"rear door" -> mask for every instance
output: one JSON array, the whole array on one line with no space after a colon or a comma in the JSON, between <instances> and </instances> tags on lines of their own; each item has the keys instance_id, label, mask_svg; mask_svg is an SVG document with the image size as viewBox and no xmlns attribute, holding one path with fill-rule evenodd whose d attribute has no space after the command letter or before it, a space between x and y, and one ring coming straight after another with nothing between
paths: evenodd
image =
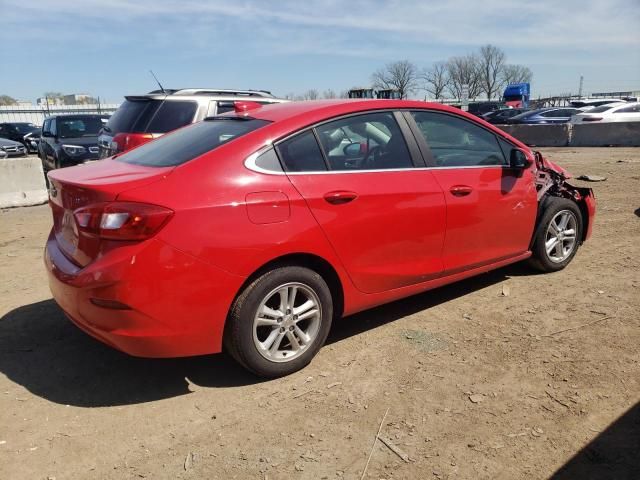
<instances>
[{"instance_id":1,"label":"rear door","mask_svg":"<svg viewBox=\"0 0 640 480\"><path fill-rule=\"evenodd\" d=\"M444 274L451 274L518 255L528 250L537 212L537 198L532 169L510 169L507 159L513 145L476 123L452 114L429 111L414 111L407 115L409 122L413 122L414 131L427 143L424 147L428 154L428 162L432 164L431 172L444 192L447 207L446 236L443 252Z\"/></svg>"},{"instance_id":2,"label":"rear door","mask_svg":"<svg viewBox=\"0 0 640 480\"><path fill-rule=\"evenodd\" d=\"M319 125L280 142L278 148L280 159L291 182L304 198L357 288L365 293L376 293L417 283L439 276L443 269L441 256L445 227L445 209L444 196L431 171L423 168L415 142L403 117L390 111L381 111L350 116Z\"/></svg>"}]
</instances>

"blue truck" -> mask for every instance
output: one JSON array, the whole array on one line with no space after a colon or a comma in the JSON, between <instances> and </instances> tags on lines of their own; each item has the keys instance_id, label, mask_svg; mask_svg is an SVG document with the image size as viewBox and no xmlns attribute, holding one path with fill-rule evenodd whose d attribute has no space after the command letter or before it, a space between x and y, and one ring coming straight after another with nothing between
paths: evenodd
<instances>
[{"instance_id":1,"label":"blue truck","mask_svg":"<svg viewBox=\"0 0 640 480\"><path fill-rule=\"evenodd\" d=\"M530 97L530 83L515 83L507 85L503 94L503 100L506 105L516 108L528 108Z\"/></svg>"}]
</instances>

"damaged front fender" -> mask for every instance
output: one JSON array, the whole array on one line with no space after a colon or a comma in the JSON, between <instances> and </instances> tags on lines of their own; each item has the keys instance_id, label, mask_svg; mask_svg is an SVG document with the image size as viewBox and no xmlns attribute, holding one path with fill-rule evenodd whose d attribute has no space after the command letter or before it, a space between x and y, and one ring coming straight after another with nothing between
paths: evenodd
<instances>
[{"instance_id":1,"label":"damaged front fender","mask_svg":"<svg viewBox=\"0 0 640 480\"><path fill-rule=\"evenodd\" d=\"M583 187L576 187L566 181L572 177L570 173L561 167L545 159L540 152L534 152L536 168L536 188L539 208L538 213L538 219L543 212L546 202L544 201L548 196L566 198L572 200L578 205L582 214L583 226L582 242L586 240L591 236L596 207L595 197L592 189Z\"/></svg>"}]
</instances>

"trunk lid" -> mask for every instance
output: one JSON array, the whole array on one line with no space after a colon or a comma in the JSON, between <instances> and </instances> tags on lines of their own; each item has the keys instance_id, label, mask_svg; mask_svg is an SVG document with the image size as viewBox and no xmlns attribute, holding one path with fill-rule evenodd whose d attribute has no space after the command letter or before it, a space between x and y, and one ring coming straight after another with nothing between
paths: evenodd
<instances>
[{"instance_id":1,"label":"trunk lid","mask_svg":"<svg viewBox=\"0 0 640 480\"><path fill-rule=\"evenodd\" d=\"M164 179L175 167L149 167L130 164L108 159L89 164L51 171L48 175L50 187L49 194L54 224L53 228L57 244L66 257L78 266L83 267L99 256L104 250L122 243L102 240L95 236L83 234L79 232L74 213L77 209L91 205L115 201L120 193Z\"/></svg>"}]
</instances>

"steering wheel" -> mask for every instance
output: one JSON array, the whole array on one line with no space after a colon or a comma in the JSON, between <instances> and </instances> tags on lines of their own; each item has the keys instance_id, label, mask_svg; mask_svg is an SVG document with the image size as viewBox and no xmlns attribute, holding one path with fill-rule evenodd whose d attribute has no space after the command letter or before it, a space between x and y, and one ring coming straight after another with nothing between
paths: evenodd
<instances>
[{"instance_id":1,"label":"steering wheel","mask_svg":"<svg viewBox=\"0 0 640 480\"><path fill-rule=\"evenodd\" d=\"M374 162L376 158L381 151L381 148L378 146L376 146L370 149L369 149L366 155L362 161L362 165L364 166L364 169L370 169L367 167L372 167L374 166Z\"/></svg>"}]
</instances>

